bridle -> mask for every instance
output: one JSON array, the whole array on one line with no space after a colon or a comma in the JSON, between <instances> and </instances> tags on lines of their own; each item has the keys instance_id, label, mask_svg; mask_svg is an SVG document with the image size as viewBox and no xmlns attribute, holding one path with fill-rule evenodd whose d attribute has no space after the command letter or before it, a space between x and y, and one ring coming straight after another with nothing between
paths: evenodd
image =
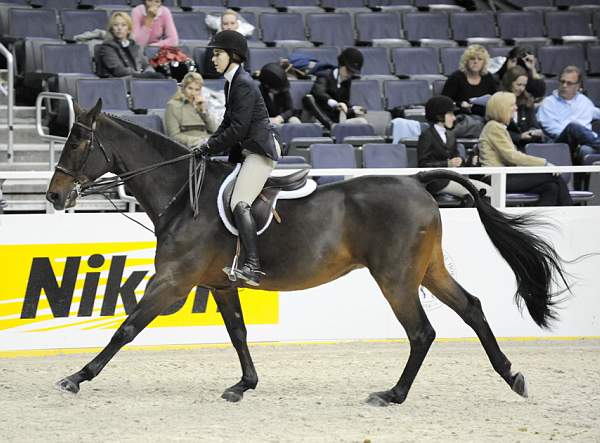
<instances>
[{"instance_id":1,"label":"bridle","mask_svg":"<svg viewBox=\"0 0 600 443\"><path fill-rule=\"evenodd\" d=\"M95 146L99 147L102 152L107 163L110 165L111 161L103 145L95 133L96 122L93 123L91 127L89 127L80 122L76 121L73 125L82 129L88 133L84 157L78 166L75 170L71 170L59 164L55 165L55 169L73 178L75 182L75 191L78 196L92 181L87 176L80 174L86 164Z\"/></svg>"},{"instance_id":2,"label":"bridle","mask_svg":"<svg viewBox=\"0 0 600 443\"><path fill-rule=\"evenodd\" d=\"M185 189L189 189L191 207L195 218L199 215L199 198L206 168L206 155L196 151L181 155L175 158L127 172L120 176L91 180L81 173L89 158L92 151L96 145L101 150L108 165L110 165L112 161L102 143L95 133L96 121L89 127L80 122L73 123L88 133L84 157L75 170L71 170L59 164L55 166L55 170L59 171L73 178L75 185L70 198L95 194L101 194L110 199L105 192L124 184L133 178L152 171L166 165L189 159L189 174L188 179L158 214L158 218L162 217L172 205L183 193Z\"/></svg>"}]
</instances>

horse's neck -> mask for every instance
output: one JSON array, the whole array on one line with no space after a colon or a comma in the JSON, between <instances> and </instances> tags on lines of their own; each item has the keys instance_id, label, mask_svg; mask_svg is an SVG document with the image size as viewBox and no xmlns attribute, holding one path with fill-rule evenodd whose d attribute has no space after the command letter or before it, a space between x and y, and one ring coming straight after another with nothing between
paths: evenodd
<instances>
[{"instance_id":1,"label":"horse's neck","mask_svg":"<svg viewBox=\"0 0 600 443\"><path fill-rule=\"evenodd\" d=\"M167 207L170 201L186 183L188 171L188 162L185 160L163 166L149 172L141 174L127 182L127 189L140 203L156 226L160 215ZM126 173L163 162L177 157L185 153L185 151L179 152L168 146L160 147L125 129L121 129L121 133L117 132L114 137L113 143L121 149L113 149L115 158L114 173L120 176Z\"/></svg>"}]
</instances>

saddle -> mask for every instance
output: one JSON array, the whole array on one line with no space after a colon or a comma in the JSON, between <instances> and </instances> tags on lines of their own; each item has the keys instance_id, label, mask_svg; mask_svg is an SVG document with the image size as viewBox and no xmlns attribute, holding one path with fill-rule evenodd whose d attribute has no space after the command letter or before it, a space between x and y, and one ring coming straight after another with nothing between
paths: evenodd
<instances>
[{"instance_id":1,"label":"saddle","mask_svg":"<svg viewBox=\"0 0 600 443\"><path fill-rule=\"evenodd\" d=\"M280 221L276 211L276 204L279 199L293 199L305 197L313 192L317 186L315 181L307 178L309 171L308 169L304 169L285 176L272 176L268 178L261 192L252 205L251 211L257 226L257 234L260 235L268 228L274 216ZM233 235L237 236L238 232L234 222L233 216L230 205L236 178L241 168L241 164L238 164L231 174L225 178L220 188L217 200L217 204L220 216L222 221L226 227Z\"/></svg>"}]
</instances>

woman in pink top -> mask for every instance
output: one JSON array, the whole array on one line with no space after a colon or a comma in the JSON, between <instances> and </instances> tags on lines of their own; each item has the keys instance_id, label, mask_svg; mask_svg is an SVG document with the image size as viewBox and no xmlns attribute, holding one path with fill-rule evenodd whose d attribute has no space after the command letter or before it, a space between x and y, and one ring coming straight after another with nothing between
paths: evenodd
<instances>
[{"instance_id":1,"label":"woman in pink top","mask_svg":"<svg viewBox=\"0 0 600 443\"><path fill-rule=\"evenodd\" d=\"M162 6L162 0L144 0L144 2L132 9L133 30L134 38L137 44L141 46L178 46L178 35L171 13L168 8Z\"/></svg>"}]
</instances>

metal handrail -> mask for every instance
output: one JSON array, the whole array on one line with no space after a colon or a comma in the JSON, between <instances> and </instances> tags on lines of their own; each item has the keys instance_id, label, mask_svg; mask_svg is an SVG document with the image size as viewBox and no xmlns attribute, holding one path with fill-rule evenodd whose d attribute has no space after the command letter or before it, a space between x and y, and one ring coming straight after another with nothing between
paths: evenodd
<instances>
[{"instance_id":1,"label":"metal handrail","mask_svg":"<svg viewBox=\"0 0 600 443\"><path fill-rule=\"evenodd\" d=\"M12 53L0 42L0 53L5 56L7 65L7 87L5 88L0 85L0 92L1 92L8 97L7 116L8 139L7 144L7 158L9 163L14 162L14 85L14 59Z\"/></svg>"},{"instance_id":2,"label":"metal handrail","mask_svg":"<svg viewBox=\"0 0 600 443\"><path fill-rule=\"evenodd\" d=\"M71 94L51 92L42 92L37 96L36 103L36 129L39 136L44 140L49 141L49 170L53 170L55 165L54 152L54 142L66 142L67 138L65 137L46 134L43 129L42 122L42 108L41 104L43 100L53 99L64 100L67 102L69 113L69 122L68 127L71 128L75 120L75 114L74 110L73 99ZM49 109L48 105L45 109Z\"/></svg>"}]
</instances>

